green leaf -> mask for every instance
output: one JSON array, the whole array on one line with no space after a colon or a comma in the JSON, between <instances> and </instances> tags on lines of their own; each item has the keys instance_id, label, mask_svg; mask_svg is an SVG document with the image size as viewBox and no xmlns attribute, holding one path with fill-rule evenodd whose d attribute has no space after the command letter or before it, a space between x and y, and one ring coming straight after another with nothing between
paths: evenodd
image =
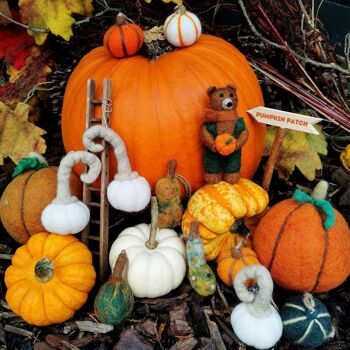
<instances>
[{"instance_id":1,"label":"green leaf","mask_svg":"<svg viewBox=\"0 0 350 350\"><path fill-rule=\"evenodd\" d=\"M306 178L311 181L315 179L316 170L322 170L322 163L319 155L327 155L327 144L325 135L324 135L320 126L316 126L316 129L321 133L318 135L310 134L287 129L281 145L279 155L276 163L276 167L278 170L278 174L281 179L288 180L288 179L295 169L296 166ZM269 155L274 139L276 131L276 127L268 127L265 145L264 155Z\"/></svg>"}]
</instances>

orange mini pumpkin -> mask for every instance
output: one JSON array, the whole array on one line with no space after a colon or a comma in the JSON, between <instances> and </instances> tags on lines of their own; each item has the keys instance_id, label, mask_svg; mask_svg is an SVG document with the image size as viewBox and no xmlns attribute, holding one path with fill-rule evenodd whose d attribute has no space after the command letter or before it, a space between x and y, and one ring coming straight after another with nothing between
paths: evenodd
<instances>
[{"instance_id":1,"label":"orange mini pumpkin","mask_svg":"<svg viewBox=\"0 0 350 350\"><path fill-rule=\"evenodd\" d=\"M239 270L244 267L249 265L253 265L260 264L255 252L250 247L249 242L242 237L237 234L230 239L227 239L222 246L219 254L216 260L217 264L217 272L220 278L225 284L229 286L233 286L233 282L236 275Z\"/></svg>"},{"instance_id":2,"label":"orange mini pumpkin","mask_svg":"<svg viewBox=\"0 0 350 350\"><path fill-rule=\"evenodd\" d=\"M326 211L323 206L325 201L316 200L297 190L293 198L285 200L273 206L261 219L253 235L254 248L260 262L268 268L275 282L284 288L300 292L324 292L339 286L348 276L350 272L350 230L343 216L329 205ZM332 213L332 220L328 219Z\"/></svg>"},{"instance_id":3,"label":"orange mini pumpkin","mask_svg":"<svg viewBox=\"0 0 350 350\"><path fill-rule=\"evenodd\" d=\"M143 31L139 25L132 23L127 23L125 15L120 12L117 16L117 23L109 28L105 34L103 39L103 43L106 50L112 55L117 58L121 58L135 55L141 48L143 44L144 36Z\"/></svg>"},{"instance_id":4,"label":"orange mini pumpkin","mask_svg":"<svg viewBox=\"0 0 350 350\"><path fill-rule=\"evenodd\" d=\"M237 143L235 138L231 135L227 133L225 133L218 135L215 139L215 146L217 150L220 154L225 156L230 154L234 152L236 148Z\"/></svg>"},{"instance_id":5,"label":"orange mini pumpkin","mask_svg":"<svg viewBox=\"0 0 350 350\"><path fill-rule=\"evenodd\" d=\"M89 292L94 285L96 276L92 263L92 254L85 245L72 235L51 234L43 232L32 236L26 244L17 249L12 259L12 265L5 271L5 283L7 288L6 299L12 311L30 324L38 326L45 326L50 324L63 322L70 318L86 302Z\"/></svg>"},{"instance_id":6,"label":"orange mini pumpkin","mask_svg":"<svg viewBox=\"0 0 350 350\"><path fill-rule=\"evenodd\" d=\"M164 176L164 165L170 159L176 159L178 164L178 172L186 178L194 190L203 185L203 152L200 137L203 110L208 104L207 88L211 85L222 86L233 84L237 87L238 101L237 113L243 117L249 133L249 139L242 149L242 159L241 176L251 178L260 161L263 152L266 127L249 116L246 110L263 105L262 94L257 79L246 58L231 44L219 38L203 34L194 45L160 55L157 60L151 61L139 54L120 61L113 57L102 47L96 48L82 58L69 79L65 93L62 114L62 134L66 152L83 149L82 136L85 131L85 121L86 107L84 103L76 103L86 99L86 82L89 77L96 81L96 98L101 97L103 77L111 78L113 87L112 91L113 109L111 113L111 128L117 132L125 142L132 168L146 178L153 188L158 179ZM110 155L111 175L116 169L115 156ZM75 170L80 173L84 170L82 166ZM101 108L97 107L97 116Z\"/></svg>"}]
</instances>

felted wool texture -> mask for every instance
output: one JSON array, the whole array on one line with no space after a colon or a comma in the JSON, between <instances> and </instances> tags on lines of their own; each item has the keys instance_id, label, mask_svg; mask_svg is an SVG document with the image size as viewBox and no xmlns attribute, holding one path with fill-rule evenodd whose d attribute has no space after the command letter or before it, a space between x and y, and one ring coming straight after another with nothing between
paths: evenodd
<instances>
[{"instance_id":1,"label":"felted wool texture","mask_svg":"<svg viewBox=\"0 0 350 350\"><path fill-rule=\"evenodd\" d=\"M281 316L283 323L284 334L288 340L306 347L312 347L312 348L320 346L328 337L332 333L333 327L331 318L325 306L319 300L314 299L315 302L314 313L311 313L305 306L302 300L303 295L292 297L282 308L281 311ZM296 322L290 323L293 319ZM304 309L302 310L295 307L297 307Z\"/></svg>"},{"instance_id":2,"label":"felted wool texture","mask_svg":"<svg viewBox=\"0 0 350 350\"><path fill-rule=\"evenodd\" d=\"M0 216L3 224L7 232L19 243L24 244L33 234L45 231L41 223L41 214L45 207L50 204L52 200L56 197L57 177L57 167L50 167L35 171L29 171L14 178L10 184L6 188L0 200ZM72 194L81 197L82 187L79 178L73 174L71 176L71 188Z\"/></svg>"},{"instance_id":3,"label":"felted wool texture","mask_svg":"<svg viewBox=\"0 0 350 350\"><path fill-rule=\"evenodd\" d=\"M319 284L314 288L321 265L325 249L325 231L320 214L312 204L301 204L290 198L273 206L264 216L259 223L254 233L253 239L254 248L260 262L268 268L275 282L286 289L302 292L310 291L317 292L327 291L334 288L343 283L350 273L350 233L348 225L342 215L335 210L336 218L335 224L328 232L328 246L326 259L320 275ZM274 248L280 229L282 233L271 268L270 266Z\"/></svg>"}]
</instances>

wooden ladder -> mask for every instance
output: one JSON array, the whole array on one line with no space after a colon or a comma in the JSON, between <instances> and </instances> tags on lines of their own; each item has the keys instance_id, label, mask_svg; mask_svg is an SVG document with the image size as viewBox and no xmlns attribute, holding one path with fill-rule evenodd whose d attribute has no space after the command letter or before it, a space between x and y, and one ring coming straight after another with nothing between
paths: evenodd
<instances>
[{"instance_id":1,"label":"wooden ladder","mask_svg":"<svg viewBox=\"0 0 350 350\"><path fill-rule=\"evenodd\" d=\"M81 238L82 242L87 245L92 252L94 259L94 263L98 257L98 264L94 264L97 268L97 274L101 283L106 281L108 270L108 245L109 211L109 204L107 198L107 187L109 183L109 144L104 140L100 140L104 150L96 155L100 158L102 167L101 171L99 187L92 187L91 185L83 184L83 202L89 207L92 218L94 212L93 208L99 208L99 220L91 219L89 225L82 231ZM110 126L110 117L112 109L111 90L111 80L106 78L103 81L103 98L98 100L95 96L95 81L88 78L87 85L86 116L86 129L96 125ZM95 117L95 107L100 104L102 108L102 117ZM93 247L98 243L98 251ZM99 225L99 229L95 228Z\"/></svg>"}]
</instances>

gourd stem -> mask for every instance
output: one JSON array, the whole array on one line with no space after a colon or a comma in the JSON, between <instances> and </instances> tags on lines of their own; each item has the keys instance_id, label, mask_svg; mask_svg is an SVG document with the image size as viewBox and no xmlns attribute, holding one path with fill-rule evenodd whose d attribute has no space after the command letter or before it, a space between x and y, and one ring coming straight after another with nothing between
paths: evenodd
<instances>
[{"instance_id":1,"label":"gourd stem","mask_svg":"<svg viewBox=\"0 0 350 350\"><path fill-rule=\"evenodd\" d=\"M103 146L94 142L94 138L100 138L111 144L114 149L114 152L117 162L118 171L114 178L119 181L125 181L135 179L138 177L138 173L132 171L127 153L126 147L124 142L120 136L116 132L109 128L100 125L96 125L86 130L83 136L83 144L89 151L94 152L100 152L103 150Z\"/></svg>"},{"instance_id":2,"label":"gourd stem","mask_svg":"<svg viewBox=\"0 0 350 350\"><path fill-rule=\"evenodd\" d=\"M186 13L186 9L184 5L181 3L180 3L176 6L175 10L176 8L176 13L177 11L180 15L184 15Z\"/></svg>"},{"instance_id":3,"label":"gourd stem","mask_svg":"<svg viewBox=\"0 0 350 350\"><path fill-rule=\"evenodd\" d=\"M314 188L311 194L311 197L315 199L325 199L327 195L329 185L327 181L323 180L320 180Z\"/></svg>"},{"instance_id":4,"label":"gourd stem","mask_svg":"<svg viewBox=\"0 0 350 350\"><path fill-rule=\"evenodd\" d=\"M173 179L175 178L177 164L175 159L168 161L168 168L167 177L172 180Z\"/></svg>"},{"instance_id":5,"label":"gourd stem","mask_svg":"<svg viewBox=\"0 0 350 350\"><path fill-rule=\"evenodd\" d=\"M156 236L158 228L157 229L158 215L158 205L157 200L155 196L151 196L151 224L149 240L145 243L147 248L152 250L158 247L158 243L156 240Z\"/></svg>"},{"instance_id":6,"label":"gourd stem","mask_svg":"<svg viewBox=\"0 0 350 350\"><path fill-rule=\"evenodd\" d=\"M273 282L271 277L267 269L260 265L250 265L252 266L247 266L241 269L237 274L234 281L234 287L238 297L242 301L248 304L247 307L250 313L255 316L261 318L269 316L271 313L271 302L273 287ZM259 287L259 292L255 295L247 289L246 282L249 280L255 280Z\"/></svg>"},{"instance_id":7,"label":"gourd stem","mask_svg":"<svg viewBox=\"0 0 350 350\"><path fill-rule=\"evenodd\" d=\"M50 281L52 279L54 270L52 262L48 259L47 258L43 258L37 262L34 269L35 271L35 276L38 281L42 283L46 283Z\"/></svg>"},{"instance_id":8,"label":"gourd stem","mask_svg":"<svg viewBox=\"0 0 350 350\"><path fill-rule=\"evenodd\" d=\"M302 298L302 300L306 308L310 310L312 313L315 309L315 301L312 295L312 294L305 292Z\"/></svg>"},{"instance_id":9,"label":"gourd stem","mask_svg":"<svg viewBox=\"0 0 350 350\"><path fill-rule=\"evenodd\" d=\"M101 162L94 154L83 151L79 151L75 152L72 151L65 156L61 161L57 174L57 195L52 203L57 204L67 204L72 203L78 201L76 197L71 195L70 182L71 172L74 165L79 163L83 163L89 166L88 172L80 175L80 180L86 183L90 184L96 180L100 173L101 169Z\"/></svg>"},{"instance_id":10,"label":"gourd stem","mask_svg":"<svg viewBox=\"0 0 350 350\"><path fill-rule=\"evenodd\" d=\"M198 237L199 223L198 221L192 221L190 225L190 231L189 238L194 239Z\"/></svg>"},{"instance_id":11,"label":"gourd stem","mask_svg":"<svg viewBox=\"0 0 350 350\"><path fill-rule=\"evenodd\" d=\"M115 282L119 282L123 280L123 274L124 270L127 265L128 261L127 255L125 250L122 250L117 259L113 269L111 277L110 276L109 280Z\"/></svg>"},{"instance_id":12,"label":"gourd stem","mask_svg":"<svg viewBox=\"0 0 350 350\"><path fill-rule=\"evenodd\" d=\"M119 12L117 16L116 21L117 25L121 25L126 23L126 16L121 12Z\"/></svg>"},{"instance_id":13,"label":"gourd stem","mask_svg":"<svg viewBox=\"0 0 350 350\"><path fill-rule=\"evenodd\" d=\"M242 246L244 242L243 238L242 240L241 238L238 243L232 248L232 255L236 260L241 259L243 255L242 252Z\"/></svg>"}]
</instances>

